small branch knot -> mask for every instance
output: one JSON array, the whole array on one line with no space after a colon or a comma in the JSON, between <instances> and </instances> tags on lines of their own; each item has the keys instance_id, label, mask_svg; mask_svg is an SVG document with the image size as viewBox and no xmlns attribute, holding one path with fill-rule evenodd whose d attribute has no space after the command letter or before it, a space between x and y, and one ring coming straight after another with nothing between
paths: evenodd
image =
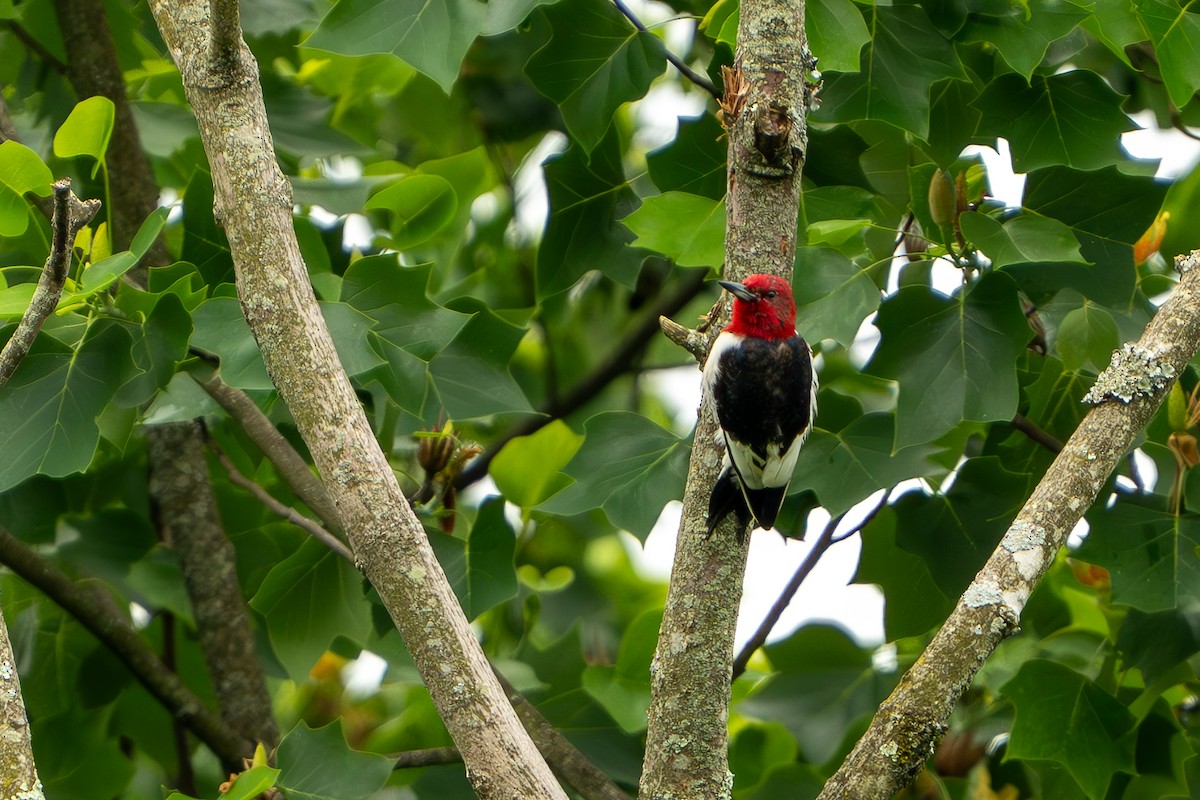
<instances>
[{"instance_id":1,"label":"small branch knot","mask_svg":"<svg viewBox=\"0 0 1200 800\"><path fill-rule=\"evenodd\" d=\"M1182 275L1200 266L1200 250L1194 250L1190 253L1186 254L1177 255L1174 260L1175 269Z\"/></svg>"},{"instance_id":2,"label":"small branch knot","mask_svg":"<svg viewBox=\"0 0 1200 800\"><path fill-rule=\"evenodd\" d=\"M1166 388L1176 376L1175 367L1161 359L1161 355L1133 342L1128 342L1113 353L1110 364L1098 377L1094 385L1083 398L1084 403L1098 404L1107 399L1115 399L1127 404L1138 396L1148 397Z\"/></svg>"}]
</instances>

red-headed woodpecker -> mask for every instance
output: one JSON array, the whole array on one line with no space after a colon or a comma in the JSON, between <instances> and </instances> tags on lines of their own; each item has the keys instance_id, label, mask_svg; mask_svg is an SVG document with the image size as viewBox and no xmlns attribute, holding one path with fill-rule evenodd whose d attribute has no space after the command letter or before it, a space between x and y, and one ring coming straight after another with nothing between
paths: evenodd
<instances>
[{"instance_id":1,"label":"red-headed woodpecker","mask_svg":"<svg viewBox=\"0 0 1200 800\"><path fill-rule=\"evenodd\" d=\"M795 306L791 286L781 277L756 273L741 283L718 281L734 297L731 321L713 343L703 370L703 389L714 405L727 458L710 500L708 519L709 534L726 515L736 512L744 530L752 515L759 528L773 528L802 446L810 430L816 411L817 381L808 344L795 330Z\"/></svg>"}]
</instances>

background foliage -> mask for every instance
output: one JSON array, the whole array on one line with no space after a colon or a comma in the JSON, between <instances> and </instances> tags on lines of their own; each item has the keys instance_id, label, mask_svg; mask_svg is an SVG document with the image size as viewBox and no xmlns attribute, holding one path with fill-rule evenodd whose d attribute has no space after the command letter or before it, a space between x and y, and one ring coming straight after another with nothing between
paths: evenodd
<instances>
[{"instance_id":1,"label":"background foliage","mask_svg":"<svg viewBox=\"0 0 1200 800\"><path fill-rule=\"evenodd\" d=\"M394 468L415 495L425 480L416 443L444 434L481 449L462 471L436 477L420 510L452 583L495 663L563 732L620 784L637 784L650 660L665 588L634 571L620 530L643 539L683 486L690 422L675 420L652 372L691 361L654 334L657 313L694 321L717 296L704 282L722 262L725 145L711 99L666 64L667 46L710 77L732 60L738 3L681 1L641 9L648 21L685 20L641 32L607 0L341 0L246 2L242 22L260 66L276 147L295 192L297 231L326 320ZM811 118L796 274L800 329L821 356L820 419L799 464L785 521L797 537L816 504L836 514L907 480L863 530L858 580L885 593L887 644L861 643L832 626L808 625L764 649L735 684L731 723L736 798L812 796L968 582L1083 411L1080 399L1114 347L1138 333L1172 280L1154 240L1135 245L1163 210L1171 213L1160 246L1167 255L1194 248L1198 172L1168 182L1120 146L1131 117L1165 128L1198 125L1200 17L1172 0L952 0L882 4L813 0L807 5L809 41L824 73L821 108ZM104 2L139 131L169 212L155 212L126 251L114 246L104 213L81 235L69 288L27 360L0 393L0 524L78 579L100 582L196 692L210 694L175 556L157 537L146 488L144 425L203 417L212 438L242 472L285 503L297 503L270 463L196 385L219 358L221 379L250 393L290 439L297 440L240 315L227 245L212 212L212 183L178 76L143 4ZM1200 509L1190 373L1146 433L1141 450L1088 514L1089 537L1055 566L1027 606L1021 635L1003 644L966 697L918 793L956 797L1154 798L1200 796L1197 654L1200 650ZM359 573L239 488L212 458L211 476L284 733L275 774L260 766L253 777L294 797L469 798L460 764L393 771L384 755L450 743L395 633ZM18 657L39 767L49 798L155 797L182 769L169 717L116 659L51 599L7 573L0 586ZM20 140L0 144L0 340L24 310L48 249L49 225L36 209L53 176L72 175L77 194L111 203L113 104L79 96L66 77L67 52L52 3L0 1L0 83ZM1004 139L1026 181L1020 208L991 200L976 146ZM388 661L379 688L348 690L341 667L365 647ZM145 291L122 281L162 230L173 262L150 269ZM201 796L216 795L217 760L193 742L187 746ZM682 118L664 145L653 129L681 95L704 114ZM892 258L906 218L908 258Z\"/></svg>"}]
</instances>

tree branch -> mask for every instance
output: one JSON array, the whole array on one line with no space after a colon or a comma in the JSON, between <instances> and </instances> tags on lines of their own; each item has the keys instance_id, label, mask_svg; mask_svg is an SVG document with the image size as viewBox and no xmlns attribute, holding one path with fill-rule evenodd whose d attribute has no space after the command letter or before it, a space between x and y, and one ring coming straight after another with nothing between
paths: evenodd
<instances>
[{"instance_id":1,"label":"tree branch","mask_svg":"<svg viewBox=\"0 0 1200 800\"><path fill-rule=\"evenodd\" d=\"M719 101L722 95L707 77L696 72L679 57L664 48L665 56L668 62L672 64L684 77L705 91ZM615 6L639 31L646 32L647 28L621 0L613 0Z\"/></svg>"},{"instance_id":2,"label":"tree branch","mask_svg":"<svg viewBox=\"0 0 1200 800\"><path fill-rule=\"evenodd\" d=\"M198 636L223 720L244 738L270 746L277 744L278 734L272 714L271 699L257 659L256 644L237 575L235 553L222 528L211 486L199 422L191 422L151 427L147 432L147 451L149 466L149 492L155 512L155 521L165 541L178 556L184 582L192 607Z\"/></svg>"},{"instance_id":3,"label":"tree branch","mask_svg":"<svg viewBox=\"0 0 1200 800\"><path fill-rule=\"evenodd\" d=\"M42 788L35 765L30 736L30 728L22 698L20 683L10 639L4 619L0 613L0 798L25 798L36 800L42 797Z\"/></svg>"},{"instance_id":4,"label":"tree branch","mask_svg":"<svg viewBox=\"0 0 1200 800\"><path fill-rule=\"evenodd\" d=\"M485 476L492 460L505 444L517 437L531 435L555 419L565 418L587 404L619 377L629 371L631 363L638 353L642 352L658 330L660 316L677 313L701 292L704 286L706 273L699 271L687 277L677 289L663 297L643 316L610 355L561 398L542 409L542 415L530 417L495 440L487 451L472 461L455 479L455 488L461 490Z\"/></svg>"},{"instance_id":5,"label":"tree branch","mask_svg":"<svg viewBox=\"0 0 1200 800\"><path fill-rule=\"evenodd\" d=\"M138 681L175 717L184 721L190 731L209 747L228 769L240 769L241 759L252 754L253 745L232 730L168 669L127 621L120 616L110 598L97 588L78 584L51 562L39 555L4 528L0 526L0 561L20 577L41 591L76 619L123 662Z\"/></svg>"},{"instance_id":6,"label":"tree branch","mask_svg":"<svg viewBox=\"0 0 1200 800\"><path fill-rule=\"evenodd\" d=\"M728 713L735 627L747 552L733 515L707 536L707 502L721 467L723 451L716 439L718 427L709 397L704 399L698 421L684 496L682 518L664 616L651 671L651 695L640 797L647 799L698 797L726 800L732 793L732 777L728 769ZM756 272L791 278L795 253L801 164L807 143L805 128L810 96L806 80L810 67L804 33L804 4L742 0L737 55L733 69L726 71L722 105L729 143L725 276L739 281Z\"/></svg>"},{"instance_id":7,"label":"tree branch","mask_svg":"<svg viewBox=\"0 0 1200 800\"><path fill-rule=\"evenodd\" d=\"M1092 391L1102 399L1080 423L936 636L877 712L872 723L820 795L821 800L888 798L911 781L934 750L955 704L998 643L1016 631L1023 605L1084 512L1091 506L1112 471L1160 405L1174 376L1181 374L1200 345L1200 250L1176 260L1183 275L1173 294L1153 318L1136 346L1127 345L1121 350L1123 366L1104 370ZM1155 389L1138 389L1139 379Z\"/></svg>"},{"instance_id":8,"label":"tree branch","mask_svg":"<svg viewBox=\"0 0 1200 800\"><path fill-rule=\"evenodd\" d=\"M523 797L566 797L503 694L418 521L406 501L338 357L311 288L293 228L290 187L276 161L254 57L241 41L233 58L217 63L210 58L213 33L208 4L202 0L151 0L151 11L177 65L197 120L213 175L216 210L228 234L244 315L259 344L268 373L288 407L332 495L358 563L386 605L454 741L463 754L471 784L481 799Z\"/></svg>"},{"instance_id":9,"label":"tree branch","mask_svg":"<svg viewBox=\"0 0 1200 800\"><path fill-rule=\"evenodd\" d=\"M207 444L215 455L219 463L225 470L231 482L245 489L261 503L278 516L296 525L324 544L331 550L353 564L353 555L347 546L318 523L304 516L292 508L274 498L262 487L242 474L214 440L208 436Z\"/></svg>"},{"instance_id":10,"label":"tree branch","mask_svg":"<svg viewBox=\"0 0 1200 800\"><path fill-rule=\"evenodd\" d=\"M744 673L750 659L757 650L765 644L770 633L790 604L802 584L812 572L821 556L834 544L862 530L887 503L889 492L885 491L878 502L866 516L853 528L836 537L835 533L848 511L830 519L813 545L755 632L745 644L733 662L732 675L734 679Z\"/></svg>"},{"instance_id":11,"label":"tree branch","mask_svg":"<svg viewBox=\"0 0 1200 800\"><path fill-rule=\"evenodd\" d=\"M392 769L396 770L443 765L462 762L462 757L456 747L444 747L426 748L398 753L391 756L396 760Z\"/></svg>"},{"instance_id":12,"label":"tree branch","mask_svg":"<svg viewBox=\"0 0 1200 800\"><path fill-rule=\"evenodd\" d=\"M1032 421L1020 414L1016 414L1013 418L1011 423L1015 429L1026 435L1032 441L1055 453L1060 453L1064 446L1059 440L1038 426Z\"/></svg>"},{"instance_id":13,"label":"tree branch","mask_svg":"<svg viewBox=\"0 0 1200 800\"><path fill-rule=\"evenodd\" d=\"M27 354L44 322L54 310L60 298L70 264L74 241L78 231L92 219L100 206L99 200L80 201L71 191L69 178L54 183L54 214L52 222L53 234L52 246L30 304L11 337L0 352L0 386L5 385Z\"/></svg>"}]
</instances>

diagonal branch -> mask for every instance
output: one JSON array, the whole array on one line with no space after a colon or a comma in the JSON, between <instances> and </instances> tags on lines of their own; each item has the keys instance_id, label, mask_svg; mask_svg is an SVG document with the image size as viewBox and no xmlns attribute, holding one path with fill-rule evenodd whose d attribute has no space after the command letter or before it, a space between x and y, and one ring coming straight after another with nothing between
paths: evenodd
<instances>
[{"instance_id":1,"label":"diagonal branch","mask_svg":"<svg viewBox=\"0 0 1200 800\"><path fill-rule=\"evenodd\" d=\"M127 621L122 618L110 598L93 586L77 583L59 568L0 526L0 561L20 577L41 591L75 618L116 656L173 717L181 719L192 732L213 751L227 768L238 769L243 757L252 751L252 745L234 732L168 669Z\"/></svg>"},{"instance_id":2,"label":"diagonal branch","mask_svg":"<svg viewBox=\"0 0 1200 800\"><path fill-rule=\"evenodd\" d=\"M1183 275L1171 298L1159 310L1136 345L1126 344L1115 359L1120 365L1104 370L1090 394L1101 400L1080 423L936 636L877 712L869 728L822 791L821 799L883 800L910 783L933 751L955 704L999 643L1017 630L1022 607L1082 515L1091 506L1108 477L1161 404L1175 375L1181 374L1200 345L1200 250L1176 260Z\"/></svg>"},{"instance_id":3,"label":"diagonal branch","mask_svg":"<svg viewBox=\"0 0 1200 800\"><path fill-rule=\"evenodd\" d=\"M722 95L707 77L698 73L678 56L669 51L665 51L665 57L685 78L704 90L713 97L719 101ZM637 16L620 0L613 0L615 7L640 31L644 32L648 30Z\"/></svg>"},{"instance_id":4,"label":"diagonal branch","mask_svg":"<svg viewBox=\"0 0 1200 800\"><path fill-rule=\"evenodd\" d=\"M69 178L54 183L53 241L51 249L30 304L13 334L0 353L0 386L5 385L28 353L41 327L58 304L67 275L76 233L93 218L100 206L100 200L80 201L71 191Z\"/></svg>"}]
</instances>

